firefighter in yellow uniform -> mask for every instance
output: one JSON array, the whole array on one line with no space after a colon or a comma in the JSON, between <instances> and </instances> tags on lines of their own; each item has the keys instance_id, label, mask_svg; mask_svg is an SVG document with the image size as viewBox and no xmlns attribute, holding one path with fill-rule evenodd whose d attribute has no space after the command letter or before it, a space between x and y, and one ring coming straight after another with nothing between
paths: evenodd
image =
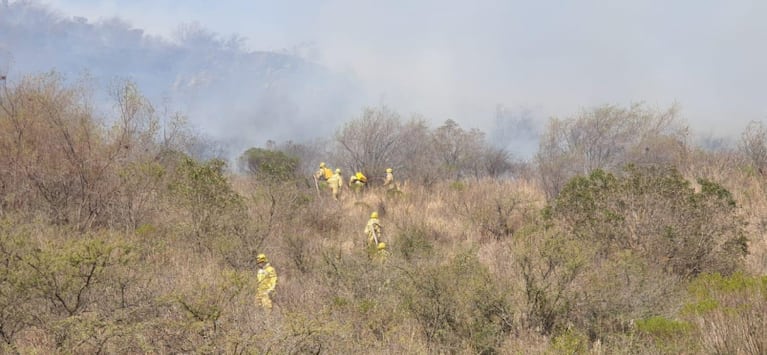
<instances>
[{"instance_id":1,"label":"firefighter in yellow uniform","mask_svg":"<svg viewBox=\"0 0 767 355\"><path fill-rule=\"evenodd\" d=\"M377 263L385 264L391 254L387 249L386 243L382 242L379 242L376 249L377 249L374 259Z\"/></svg>"},{"instance_id":2,"label":"firefighter in yellow uniform","mask_svg":"<svg viewBox=\"0 0 767 355\"><path fill-rule=\"evenodd\" d=\"M382 228L380 222L378 218L378 212L372 212L364 230L364 232L368 238L368 246L377 245L382 239Z\"/></svg>"},{"instance_id":3,"label":"firefighter in yellow uniform","mask_svg":"<svg viewBox=\"0 0 767 355\"><path fill-rule=\"evenodd\" d=\"M318 182L318 188L324 188L323 184L324 185L325 185L327 180L332 177L333 173L331 169L327 167L325 163L321 161L318 171L316 171L314 175L314 179Z\"/></svg>"},{"instance_id":4,"label":"firefighter in yellow uniform","mask_svg":"<svg viewBox=\"0 0 767 355\"><path fill-rule=\"evenodd\" d=\"M336 168L335 172L327 181L329 187L331 191L333 198L337 201L339 196L340 190L343 185L343 179L341 175L341 169Z\"/></svg>"},{"instance_id":5,"label":"firefighter in yellow uniform","mask_svg":"<svg viewBox=\"0 0 767 355\"><path fill-rule=\"evenodd\" d=\"M269 263L266 256L263 254L257 254L257 263L258 267L257 278L258 284L256 298L259 305L265 309L270 310L272 309L272 293L274 292L277 282L277 275L275 270Z\"/></svg>"},{"instance_id":6,"label":"firefighter in yellow uniform","mask_svg":"<svg viewBox=\"0 0 767 355\"><path fill-rule=\"evenodd\" d=\"M349 186L355 193L358 198L361 194L367 182L367 178L361 172L357 172L351 176L349 182Z\"/></svg>"},{"instance_id":7,"label":"firefighter in yellow uniform","mask_svg":"<svg viewBox=\"0 0 767 355\"><path fill-rule=\"evenodd\" d=\"M393 169L391 168L387 168L386 170L386 174L385 176L383 185L386 189L388 191L396 190L396 185L394 181Z\"/></svg>"}]
</instances>

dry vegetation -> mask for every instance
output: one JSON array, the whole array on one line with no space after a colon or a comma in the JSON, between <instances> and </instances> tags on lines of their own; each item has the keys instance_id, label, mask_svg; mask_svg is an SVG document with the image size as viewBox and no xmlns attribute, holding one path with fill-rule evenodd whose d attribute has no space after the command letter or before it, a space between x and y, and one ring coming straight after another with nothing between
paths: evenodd
<instances>
[{"instance_id":1,"label":"dry vegetation","mask_svg":"<svg viewBox=\"0 0 767 355\"><path fill-rule=\"evenodd\" d=\"M767 184L767 127L752 124L737 149L710 151L691 146L674 110L656 112L639 105L627 108L601 107L567 119L553 119L534 163L522 164L486 144L481 131L464 131L452 120L433 131L417 118L404 123L390 109L370 109L339 130L334 149L293 144L247 151L243 156L246 172L232 173L222 161L193 159L186 145L192 138L179 117L161 117L130 83L112 91L116 109L113 117L96 118L85 90L52 74L33 77L2 88L0 126L0 353L307 353L456 354L767 353ZM403 188L390 194L374 185L358 199L345 188L338 203L305 179L316 164L316 151L327 152L324 160L349 172L360 168L376 182L386 166L393 166ZM255 254L266 252L279 275L274 311L260 310L255 300ZM391 254L385 261L370 256L362 231L370 211L379 211Z\"/></svg>"}]
</instances>

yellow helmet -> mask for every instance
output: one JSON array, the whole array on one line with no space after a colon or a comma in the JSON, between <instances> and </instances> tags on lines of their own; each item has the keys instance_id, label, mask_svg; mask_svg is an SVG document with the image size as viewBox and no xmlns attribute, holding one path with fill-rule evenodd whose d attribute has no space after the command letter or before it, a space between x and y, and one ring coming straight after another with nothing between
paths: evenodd
<instances>
[{"instance_id":1,"label":"yellow helmet","mask_svg":"<svg viewBox=\"0 0 767 355\"><path fill-rule=\"evenodd\" d=\"M370 218L372 218L377 219L378 217L378 212L372 212L370 216Z\"/></svg>"},{"instance_id":2,"label":"yellow helmet","mask_svg":"<svg viewBox=\"0 0 767 355\"><path fill-rule=\"evenodd\" d=\"M322 168L326 166L324 162L321 162L319 166L321 167L319 168Z\"/></svg>"},{"instance_id":3,"label":"yellow helmet","mask_svg":"<svg viewBox=\"0 0 767 355\"><path fill-rule=\"evenodd\" d=\"M379 242L377 246L377 249L380 250L384 250L386 248L386 244L383 242Z\"/></svg>"},{"instance_id":4,"label":"yellow helmet","mask_svg":"<svg viewBox=\"0 0 767 355\"><path fill-rule=\"evenodd\" d=\"M356 175L357 178L360 179L364 176L363 175L361 172L357 172Z\"/></svg>"},{"instance_id":5,"label":"yellow helmet","mask_svg":"<svg viewBox=\"0 0 767 355\"><path fill-rule=\"evenodd\" d=\"M339 173L341 173L341 169L339 168L338 167L335 171L335 173L341 174Z\"/></svg>"},{"instance_id":6,"label":"yellow helmet","mask_svg":"<svg viewBox=\"0 0 767 355\"><path fill-rule=\"evenodd\" d=\"M386 171L388 173L392 173L393 171L393 169L391 168L387 168Z\"/></svg>"},{"instance_id":7,"label":"yellow helmet","mask_svg":"<svg viewBox=\"0 0 767 355\"><path fill-rule=\"evenodd\" d=\"M258 254L256 258L257 262L257 263L268 262L267 258L265 254Z\"/></svg>"}]
</instances>

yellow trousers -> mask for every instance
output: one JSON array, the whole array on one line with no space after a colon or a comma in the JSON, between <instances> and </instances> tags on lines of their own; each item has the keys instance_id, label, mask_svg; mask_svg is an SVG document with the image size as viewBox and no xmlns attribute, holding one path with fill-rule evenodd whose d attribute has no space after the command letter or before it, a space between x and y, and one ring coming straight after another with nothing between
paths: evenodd
<instances>
[{"instance_id":1,"label":"yellow trousers","mask_svg":"<svg viewBox=\"0 0 767 355\"><path fill-rule=\"evenodd\" d=\"M265 291L259 291L256 296L257 302L259 305L265 309L271 310L272 308L272 302L271 297L269 292Z\"/></svg>"},{"instance_id":2,"label":"yellow trousers","mask_svg":"<svg viewBox=\"0 0 767 355\"><path fill-rule=\"evenodd\" d=\"M336 186L338 185L332 185L330 186L332 197L336 200L338 200L339 194L340 189Z\"/></svg>"}]
</instances>

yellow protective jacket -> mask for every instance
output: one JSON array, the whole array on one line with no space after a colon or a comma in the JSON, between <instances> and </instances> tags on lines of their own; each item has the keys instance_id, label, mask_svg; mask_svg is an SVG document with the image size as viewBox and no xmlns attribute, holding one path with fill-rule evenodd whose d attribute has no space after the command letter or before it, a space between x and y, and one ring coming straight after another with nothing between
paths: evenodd
<instances>
[{"instance_id":1,"label":"yellow protective jacket","mask_svg":"<svg viewBox=\"0 0 767 355\"><path fill-rule=\"evenodd\" d=\"M393 173L391 173L387 172L384 181L383 186L386 187L390 188L394 188L394 177Z\"/></svg>"},{"instance_id":2,"label":"yellow protective jacket","mask_svg":"<svg viewBox=\"0 0 767 355\"><path fill-rule=\"evenodd\" d=\"M329 186L331 186L331 187L335 186L340 189L343 185L342 178L340 174L333 174L330 179L327 180Z\"/></svg>"},{"instance_id":3,"label":"yellow protective jacket","mask_svg":"<svg viewBox=\"0 0 767 355\"><path fill-rule=\"evenodd\" d=\"M373 257L374 260L380 263L386 263L391 254L388 250L384 249L380 249L378 250L377 250Z\"/></svg>"},{"instance_id":4,"label":"yellow protective jacket","mask_svg":"<svg viewBox=\"0 0 767 355\"><path fill-rule=\"evenodd\" d=\"M314 175L316 179L323 180L328 180L333 174L332 170L326 167L321 167Z\"/></svg>"},{"instance_id":5,"label":"yellow protective jacket","mask_svg":"<svg viewBox=\"0 0 767 355\"><path fill-rule=\"evenodd\" d=\"M356 184L363 185L367 182L367 178L360 172L356 172L358 173L351 175L349 182L349 186L355 185Z\"/></svg>"},{"instance_id":6,"label":"yellow protective jacket","mask_svg":"<svg viewBox=\"0 0 767 355\"><path fill-rule=\"evenodd\" d=\"M277 275L275 270L268 262L263 268L259 268L257 275L258 285L257 289L259 293L268 293L274 291L277 283Z\"/></svg>"}]
</instances>

